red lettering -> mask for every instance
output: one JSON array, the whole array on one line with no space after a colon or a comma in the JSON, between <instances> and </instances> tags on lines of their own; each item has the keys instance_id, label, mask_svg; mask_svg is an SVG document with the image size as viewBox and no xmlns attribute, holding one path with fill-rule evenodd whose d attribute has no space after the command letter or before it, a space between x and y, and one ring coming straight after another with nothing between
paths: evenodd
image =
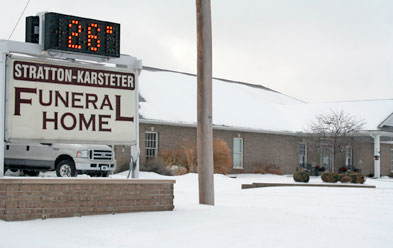
<instances>
[{"instance_id":1,"label":"red lettering","mask_svg":"<svg viewBox=\"0 0 393 248\"><path fill-rule=\"evenodd\" d=\"M43 100L43 92L41 88L39 91L39 103L43 106L50 106L52 103L52 90L49 90L49 98L48 102L45 103Z\"/></svg>"},{"instance_id":2,"label":"red lettering","mask_svg":"<svg viewBox=\"0 0 393 248\"><path fill-rule=\"evenodd\" d=\"M110 110L113 110L113 107L112 106L108 95L105 95L101 105L100 109L102 109L106 106L108 106Z\"/></svg>"},{"instance_id":3,"label":"red lettering","mask_svg":"<svg viewBox=\"0 0 393 248\"><path fill-rule=\"evenodd\" d=\"M104 121L104 119L108 119L109 117L109 120L111 116L109 115L98 115L99 121L99 129L97 129L101 132L111 132L111 128L104 128L103 125L108 125L109 123L108 121Z\"/></svg>"},{"instance_id":4,"label":"red lettering","mask_svg":"<svg viewBox=\"0 0 393 248\"><path fill-rule=\"evenodd\" d=\"M23 88L15 87L15 98L14 115L16 116L20 116L20 106L22 103L32 105L32 99L22 99L21 96L22 93L32 93L36 94L36 88Z\"/></svg>"},{"instance_id":5,"label":"red lettering","mask_svg":"<svg viewBox=\"0 0 393 248\"><path fill-rule=\"evenodd\" d=\"M77 98L77 96L83 96L83 93L78 93L72 92L71 97L72 95L72 108L83 108L83 105L78 105L76 104L81 102L81 98Z\"/></svg>"},{"instance_id":6,"label":"red lettering","mask_svg":"<svg viewBox=\"0 0 393 248\"><path fill-rule=\"evenodd\" d=\"M79 114L80 121L79 122L79 130L82 131L83 129L83 124L85 128L87 131L90 127L90 124L92 127L92 131L96 131L95 124L95 116L93 113L88 121L87 122L83 114Z\"/></svg>"},{"instance_id":7,"label":"red lettering","mask_svg":"<svg viewBox=\"0 0 393 248\"><path fill-rule=\"evenodd\" d=\"M52 119L47 118L47 112L44 111L43 114L43 129L46 130L47 128L47 122L53 122L54 124L54 130L58 130L58 113L56 112L54 112L54 118Z\"/></svg>"},{"instance_id":8,"label":"red lettering","mask_svg":"<svg viewBox=\"0 0 393 248\"><path fill-rule=\"evenodd\" d=\"M72 130L76 127L77 121L75 115L71 114L73 113L67 112L66 113L62 115L61 120L61 126L66 130ZM67 126L65 120L66 117L69 117L67 116L71 117L72 121L72 125L71 126Z\"/></svg>"},{"instance_id":9,"label":"red lettering","mask_svg":"<svg viewBox=\"0 0 393 248\"><path fill-rule=\"evenodd\" d=\"M68 102L69 97L67 96L69 96L69 92L64 92L66 93L66 97L64 99L61 95L59 91L55 91L55 106L58 107L58 100L60 99L63 103L64 106L67 107L69 106L69 100Z\"/></svg>"},{"instance_id":10,"label":"red lettering","mask_svg":"<svg viewBox=\"0 0 393 248\"><path fill-rule=\"evenodd\" d=\"M96 103L98 99L98 96L96 94L92 94L86 93L86 104L85 108L88 109L89 109L89 103L91 103L93 105L94 109L97 109L97 107ZM90 99L91 96L94 99Z\"/></svg>"},{"instance_id":11,"label":"red lettering","mask_svg":"<svg viewBox=\"0 0 393 248\"><path fill-rule=\"evenodd\" d=\"M134 121L134 117L125 117L121 116L121 97L120 95L116 95L116 119L114 120L119 121L128 121L132 122Z\"/></svg>"}]
</instances>

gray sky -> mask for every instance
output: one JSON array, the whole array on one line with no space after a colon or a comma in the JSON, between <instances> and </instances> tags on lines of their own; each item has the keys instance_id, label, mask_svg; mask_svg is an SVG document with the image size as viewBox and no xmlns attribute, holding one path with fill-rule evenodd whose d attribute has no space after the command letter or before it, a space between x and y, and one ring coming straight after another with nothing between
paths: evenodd
<instances>
[{"instance_id":1,"label":"gray sky","mask_svg":"<svg viewBox=\"0 0 393 248\"><path fill-rule=\"evenodd\" d=\"M263 85L283 93L308 102L318 102L393 98L393 1L389 0L226 0L212 0L213 50L213 75L217 77ZM121 23L121 53L128 54L142 59L144 65L193 73L196 73L196 33L195 0L131 0L91 1L69 0L65 1L53 0L32 0L11 39L24 42L25 17L43 11L50 11L96 19ZM28 0L0 0L2 12L0 19L3 24L0 33L0 39L8 39L10 33L25 5Z\"/></svg>"}]
</instances>

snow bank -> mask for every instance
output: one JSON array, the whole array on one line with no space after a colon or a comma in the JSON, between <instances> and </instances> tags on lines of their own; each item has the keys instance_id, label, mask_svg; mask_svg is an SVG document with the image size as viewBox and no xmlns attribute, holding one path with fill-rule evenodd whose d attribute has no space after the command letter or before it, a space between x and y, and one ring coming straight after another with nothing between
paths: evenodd
<instances>
[{"instance_id":1,"label":"snow bank","mask_svg":"<svg viewBox=\"0 0 393 248\"><path fill-rule=\"evenodd\" d=\"M175 210L171 212L157 212L135 213L28 221L24 222L8 222L0 221L1 247L30 248L52 247L63 248L82 247L86 248L121 247L169 247L174 248L186 247L190 248L211 247L262 247L266 248L289 247L297 248L352 247L362 248L377 247L390 247L393 242L392 228L393 224L393 180L388 178L378 180L368 179L366 184L377 185L377 189L327 188L305 187L277 187L240 190L241 183L264 182L292 182L292 178L287 176L259 175L237 175L237 179L215 174L216 207L198 205L198 179L196 174L173 177L141 172L141 178L165 178L176 179L175 190ZM321 182L320 177L311 177L311 183ZM112 176L116 178L125 178L127 173Z\"/></svg>"}]
</instances>

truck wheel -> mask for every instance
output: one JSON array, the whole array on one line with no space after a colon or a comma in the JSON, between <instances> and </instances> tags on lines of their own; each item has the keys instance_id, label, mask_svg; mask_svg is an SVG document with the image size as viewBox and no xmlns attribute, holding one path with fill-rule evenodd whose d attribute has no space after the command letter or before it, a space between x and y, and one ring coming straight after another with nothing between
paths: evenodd
<instances>
[{"instance_id":1,"label":"truck wheel","mask_svg":"<svg viewBox=\"0 0 393 248\"><path fill-rule=\"evenodd\" d=\"M56 173L58 177L74 177L78 174L77 173L74 162L70 159L65 159L67 160L61 160L56 166Z\"/></svg>"}]
</instances>

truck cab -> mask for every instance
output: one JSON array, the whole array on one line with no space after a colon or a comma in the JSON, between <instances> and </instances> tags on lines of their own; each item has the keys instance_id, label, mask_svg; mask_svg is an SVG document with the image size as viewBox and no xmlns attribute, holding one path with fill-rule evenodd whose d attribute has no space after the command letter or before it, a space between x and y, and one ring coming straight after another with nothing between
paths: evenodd
<instances>
[{"instance_id":1,"label":"truck cab","mask_svg":"<svg viewBox=\"0 0 393 248\"><path fill-rule=\"evenodd\" d=\"M109 146L105 145L66 144L56 143L30 143L26 144L20 143L5 143L4 160L4 164L5 170L23 170L24 173L31 176L37 176L40 171L56 171L57 177L74 177L82 173L94 176L102 176L106 177L116 169L116 162L113 149Z\"/></svg>"}]
</instances>

